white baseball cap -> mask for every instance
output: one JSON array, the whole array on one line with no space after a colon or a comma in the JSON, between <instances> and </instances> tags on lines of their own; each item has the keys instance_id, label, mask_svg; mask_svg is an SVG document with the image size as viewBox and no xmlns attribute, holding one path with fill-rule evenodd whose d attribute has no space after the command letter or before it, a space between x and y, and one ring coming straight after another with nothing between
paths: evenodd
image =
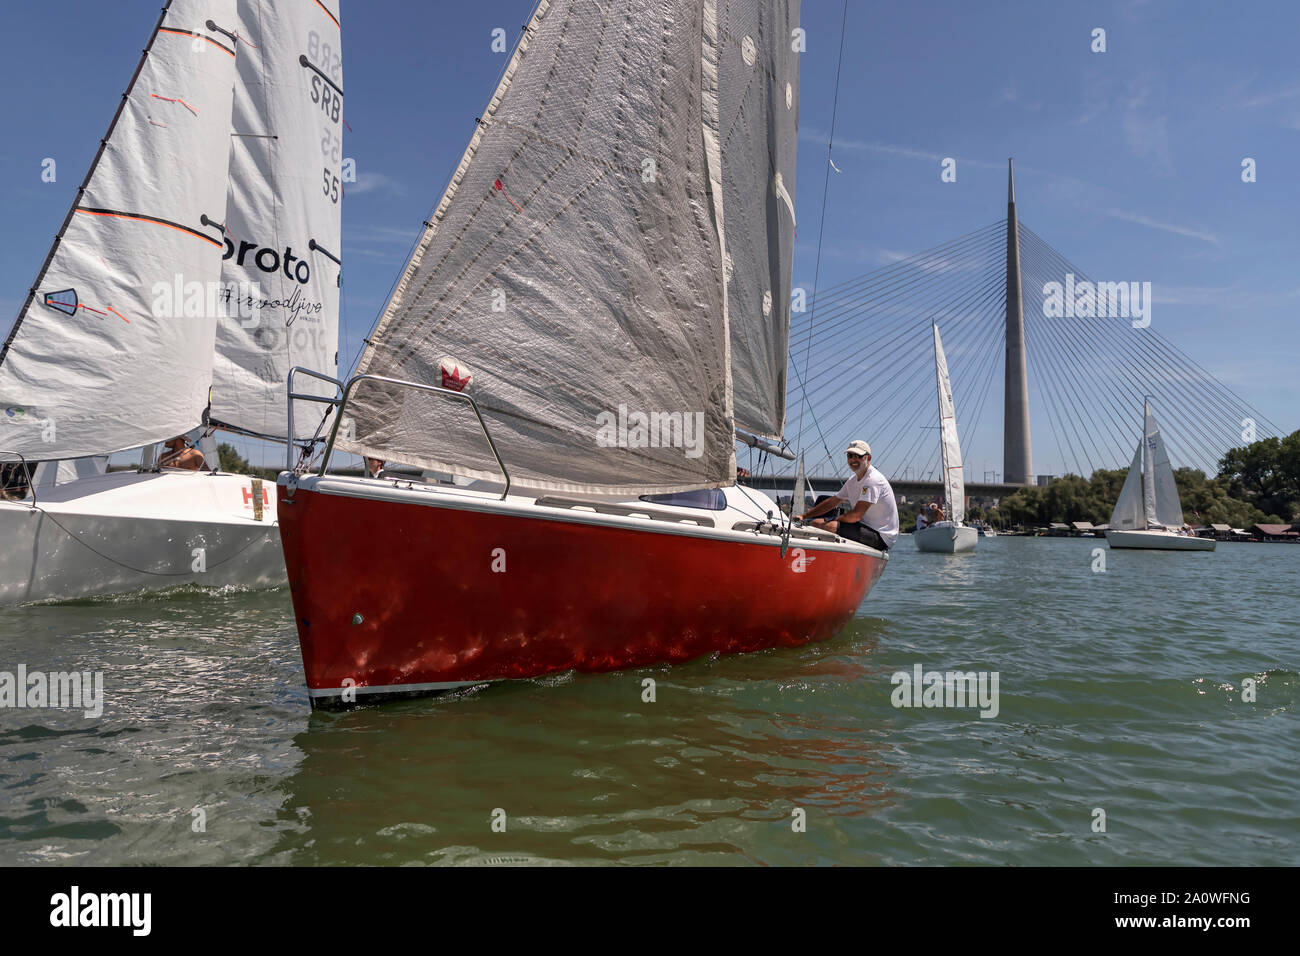
<instances>
[{"instance_id":1,"label":"white baseball cap","mask_svg":"<svg viewBox=\"0 0 1300 956\"><path fill-rule=\"evenodd\" d=\"M854 440L847 446L846 453L852 453L863 456L868 456L872 453L869 444L862 440Z\"/></svg>"}]
</instances>

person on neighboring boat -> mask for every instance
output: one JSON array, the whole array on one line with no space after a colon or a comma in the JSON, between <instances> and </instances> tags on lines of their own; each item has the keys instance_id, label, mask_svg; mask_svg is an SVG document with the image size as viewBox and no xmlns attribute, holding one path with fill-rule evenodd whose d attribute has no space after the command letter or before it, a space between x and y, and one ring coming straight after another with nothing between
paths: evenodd
<instances>
[{"instance_id":1,"label":"person on neighboring boat","mask_svg":"<svg viewBox=\"0 0 1300 956\"><path fill-rule=\"evenodd\" d=\"M364 459L367 477L374 478L379 478L385 463L383 460L366 456Z\"/></svg>"},{"instance_id":2,"label":"person on neighboring boat","mask_svg":"<svg viewBox=\"0 0 1300 956\"><path fill-rule=\"evenodd\" d=\"M188 470L199 470L204 466L205 460L203 455L186 436L180 435L164 443L168 450L158 459L158 467Z\"/></svg>"},{"instance_id":3,"label":"person on neighboring boat","mask_svg":"<svg viewBox=\"0 0 1300 956\"><path fill-rule=\"evenodd\" d=\"M846 458L852 474L836 494L820 502L804 514L795 516L798 521L810 521L814 525L846 538L880 550L888 550L895 542L899 533L899 517L892 487L882 473L871 465L871 450L867 442L855 439L846 450ZM833 510L846 503L850 510L837 519L817 517Z\"/></svg>"},{"instance_id":4,"label":"person on neighboring boat","mask_svg":"<svg viewBox=\"0 0 1300 956\"><path fill-rule=\"evenodd\" d=\"M944 511L941 505L937 503L931 505L931 523L938 523L946 520Z\"/></svg>"},{"instance_id":5,"label":"person on neighboring boat","mask_svg":"<svg viewBox=\"0 0 1300 956\"><path fill-rule=\"evenodd\" d=\"M917 512L915 530L918 531L923 530L929 526L929 521L924 511Z\"/></svg>"},{"instance_id":6,"label":"person on neighboring boat","mask_svg":"<svg viewBox=\"0 0 1300 956\"><path fill-rule=\"evenodd\" d=\"M26 497L29 491L25 464L19 462L0 465L0 499L7 500L20 500Z\"/></svg>"}]
</instances>

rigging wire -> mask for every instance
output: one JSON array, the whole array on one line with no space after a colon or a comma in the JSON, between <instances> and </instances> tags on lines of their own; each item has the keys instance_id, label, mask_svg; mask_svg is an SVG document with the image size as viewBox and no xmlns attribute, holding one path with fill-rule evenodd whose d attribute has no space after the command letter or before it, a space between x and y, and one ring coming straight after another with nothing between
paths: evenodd
<instances>
[{"instance_id":1,"label":"rigging wire","mask_svg":"<svg viewBox=\"0 0 1300 956\"><path fill-rule=\"evenodd\" d=\"M820 215L813 292L815 304L819 280L822 245L824 233L824 221L827 201L833 140L838 106L838 100L847 17L848 0L843 1L841 32L830 130L828 138L827 166L825 170L823 193ZM812 337L811 332L815 315L810 312L809 319L809 337L805 353L805 366L803 375L799 376L800 386L804 389L807 376L807 366ZM805 389L800 406L799 439L799 451L802 455L804 412L809 403ZM822 435L823 446L826 445L825 435ZM825 449L829 456L829 448ZM821 430L818 424L819 434Z\"/></svg>"}]
</instances>

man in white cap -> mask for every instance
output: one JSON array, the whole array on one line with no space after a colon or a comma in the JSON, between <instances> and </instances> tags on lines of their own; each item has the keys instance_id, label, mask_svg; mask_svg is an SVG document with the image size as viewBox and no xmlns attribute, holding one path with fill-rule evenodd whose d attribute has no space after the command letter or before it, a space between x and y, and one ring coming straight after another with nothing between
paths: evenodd
<instances>
[{"instance_id":1,"label":"man in white cap","mask_svg":"<svg viewBox=\"0 0 1300 956\"><path fill-rule=\"evenodd\" d=\"M871 451L867 442L855 439L846 450L847 463L853 473L837 493L816 505L805 514L795 516L798 521L813 519L813 525L874 548L886 550L893 546L899 534L899 520L896 502L889 481L871 463ZM837 519L817 519L818 515L825 514L846 503L851 510Z\"/></svg>"}]
</instances>

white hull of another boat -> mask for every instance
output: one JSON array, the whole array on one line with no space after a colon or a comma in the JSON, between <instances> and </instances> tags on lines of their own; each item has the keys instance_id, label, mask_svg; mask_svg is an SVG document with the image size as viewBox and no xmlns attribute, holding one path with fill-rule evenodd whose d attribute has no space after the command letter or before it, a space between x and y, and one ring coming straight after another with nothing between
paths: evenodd
<instances>
[{"instance_id":1,"label":"white hull of another boat","mask_svg":"<svg viewBox=\"0 0 1300 956\"><path fill-rule=\"evenodd\" d=\"M200 472L117 472L80 479L37 492L37 500L0 501L0 605L53 600L67 600L196 584L206 586L275 587L287 580L280 543L273 482L261 483L262 504L260 521L254 510L254 479L246 476Z\"/></svg>"},{"instance_id":2,"label":"white hull of another boat","mask_svg":"<svg viewBox=\"0 0 1300 956\"><path fill-rule=\"evenodd\" d=\"M961 553L975 550L979 535L978 530L972 527L962 526L955 526L950 523L945 522L929 526L914 532L913 536L918 550L925 552L942 553Z\"/></svg>"},{"instance_id":3,"label":"white hull of another boat","mask_svg":"<svg viewBox=\"0 0 1300 956\"><path fill-rule=\"evenodd\" d=\"M1154 529L1125 531L1110 530L1105 533L1110 548L1193 551L1214 551L1216 543L1213 539L1182 535L1172 531Z\"/></svg>"}]
</instances>

